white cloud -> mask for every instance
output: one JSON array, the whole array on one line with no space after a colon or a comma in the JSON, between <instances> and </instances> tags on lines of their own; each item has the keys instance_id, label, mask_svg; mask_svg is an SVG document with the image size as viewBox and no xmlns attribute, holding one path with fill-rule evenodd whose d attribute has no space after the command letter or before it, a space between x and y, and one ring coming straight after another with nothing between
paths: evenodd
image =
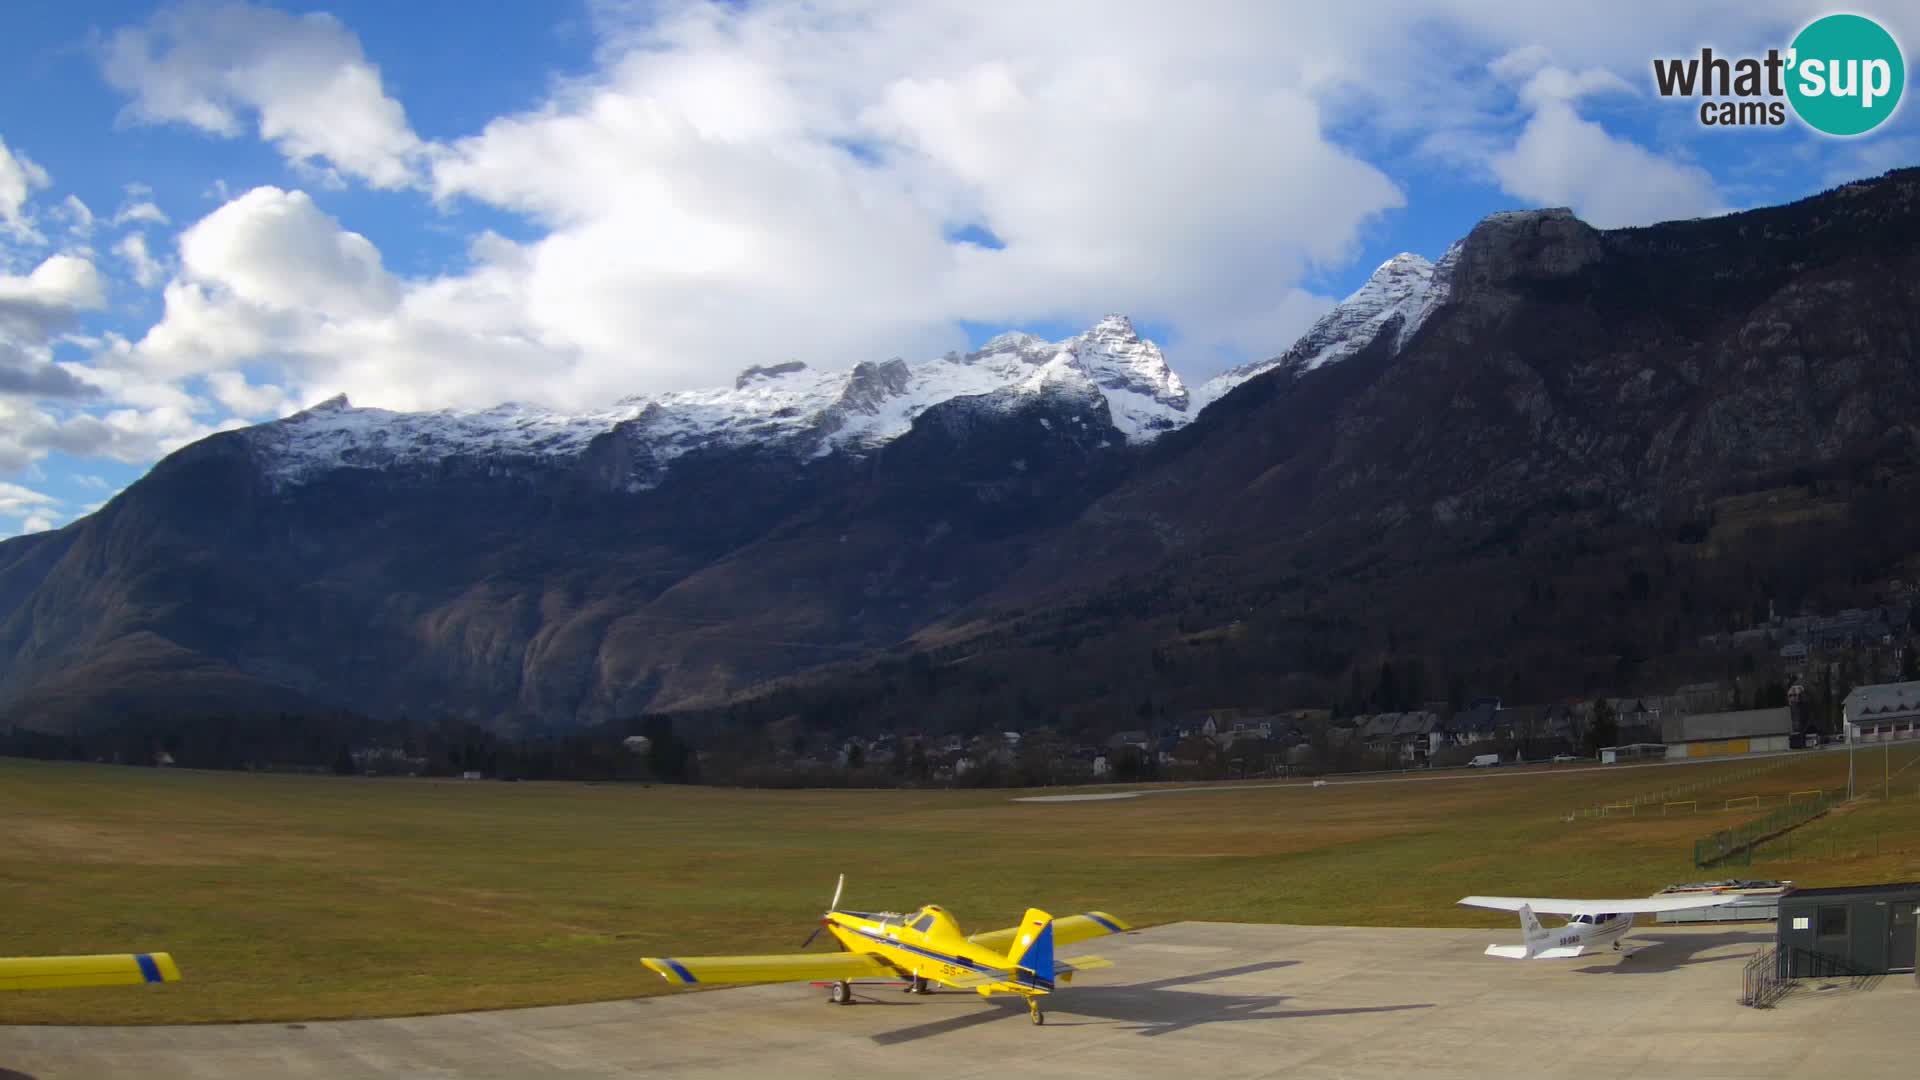
<instances>
[{"instance_id":1,"label":"white cloud","mask_svg":"<svg viewBox=\"0 0 1920 1080\"><path fill-rule=\"evenodd\" d=\"M962 342L961 323L1086 322L1111 309L1172 328L1170 354L1190 378L1283 347L1331 302L1302 286L1315 271L1342 268L1406 196L1378 164L1463 171L1531 204L1568 204L1601 226L1716 211L1726 200L1706 171L1604 128L1597 106L1646 97L1650 56L1781 44L1805 13L1785 0L1680 5L1632 0L1606 8L1549 10L1527 0L1438 0L1418 5L1130 5L1071 0L1025 6L1016 15L956 0L740 5L668 1L597 5L594 69L463 139L424 144L353 33L334 18L232 4L176 6L112 37L103 58L108 79L128 94L127 118L274 143L307 189L209 187L219 206L169 245L135 230L113 246L143 288L163 283L164 316L134 341L109 336L89 365L53 365L111 402L99 416L37 413L0 432L0 468L58 445L133 461L200 433L346 391L358 402L400 408L489 405L507 399L595 405L624 394L723 382L745 365L796 358L830 366L895 354L930 357ZM375 242L331 215L330 188L353 181L426 190L445 211L475 202L525 218L531 239L475 236L466 265L428 277L395 273ZM144 186L128 185L115 227L170 225ZM948 233L967 224L992 230L1003 249L949 244ZM18 182L17 220L36 186Z\"/></svg>"},{"instance_id":2,"label":"white cloud","mask_svg":"<svg viewBox=\"0 0 1920 1080\"><path fill-rule=\"evenodd\" d=\"M59 500L52 496L11 482L0 481L0 516L19 517L32 512L45 510L59 505Z\"/></svg>"},{"instance_id":3,"label":"white cloud","mask_svg":"<svg viewBox=\"0 0 1920 1080\"><path fill-rule=\"evenodd\" d=\"M310 310L333 316L376 314L390 310L398 300L398 284L382 267L380 254L364 236L340 229L337 222L323 214L305 193L262 186L225 205L183 233L180 240L181 259L190 278L223 286L239 299L269 310Z\"/></svg>"},{"instance_id":4,"label":"white cloud","mask_svg":"<svg viewBox=\"0 0 1920 1080\"><path fill-rule=\"evenodd\" d=\"M105 301L104 283L90 261L77 255L59 254L48 258L24 277L0 273L0 399L10 396L74 399L91 395L88 385L52 362L52 339L77 321L81 312L103 308Z\"/></svg>"},{"instance_id":5,"label":"white cloud","mask_svg":"<svg viewBox=\"0 0 1920 1080\"><path fill-rule=\"evenodd\" d=\"M1608 70L1594 69L1575 72L1549 64L1544 49L1525 49L1507 53L1489 67L1502 80L1520 83L1518 98L1532 113L1516 141L1488 159L1488 167L1504 191L1537 204L1570 206L1580 218L1599 228L1649 224L1664 220L1717 215L1728 210L1711 174L1701 167L1657 154L1640 145L1607 132L1602 125L1579 115L1576 102L1587 96L1606 93L1633 94L1633 88Z\"/></svg>"},{"instance_id":6,"label":"white cloud","mask_svg":"<svg viewBox=\"0 0 1920 1080\"><path fill-rule=\"evenodd\" d=\"M338 23L240 7L176 9L117 39L110 67L141 115L236 134L249 107L284 117L321 117L311 100L342 71L352 91L298 142L262 130L320 183L348 174L383 184L422 183L444 209L468 200L521 215L543 231L523 244L483 235L467 268L426 279L392 274L374 243L333 219L306 193L266 187L232 197L184 235L162 322L104 362L167 379L247 369L259 382L205 384L260 416L275 393L303 402L337 391L386 407L484 406L507 398L587 405L630 393L720 382L747 364L794 358L835 365L892 353L933 356L962 341L961 323L1086 322L1111 309L1172 328L1176 361L1211 368L1283 349L1329 302L1301 286L1315 270L1343 267L1402 191L1385 173L1329 134L1329 115L1451 167L1473 171L1529 203L1570 204L1599 225L1713 211L1722 205L1706 172L1615 136L1577 111L1595 95L1631 95L1651 52L1711 31L1742 5L1546 15L1519 0L1301 11L1246 5L1190 9L1069 2L1037 5L1014 20L958 1L903 5L830 0L811 5L600 5L595 72L557 84L548 99L453 142L420 145L352 34ZM949 244L948 233L967 224L990 229L1004 248ZM182 29L221 43L216 54Z\"/></svg>"},{"instance_id":7,"label":"white cloud","mask_svg":"<svg viewBox=\"0 0 1920 1080\"><path fill-rule=\"evenodd\" d=\"M1553 101L1536 111L1514 146L1492 158L1491 167L1505 191L1539 205L1569 205L1579 217L1598 228L1649 224L1664 220L1718 215L1726 211L1726 204L1707 170L1662 157L1628 140L1609 135L1600 124L1584 119L1568 104Z\"/></svg>"},{"instance_id":8,"label":"white cloud","mask_svg":"<svg viewBox=\"0 0 1920 1080\"><path fill-rule=\"evenodd\" d=\"M242 371L215 371L205 377L214 398L236 416L260 419L272 419L291 414L301 406L278 386L251 384Z\"/></svg>"},{"instance_id":9,"label":"white cloud","mask_svg":"<svg viewBox=\"0 0 1920 1080\"><path fill-rule=\"evenodd\" d=\"M129 202L116 212L112 224L117 227L131 224L154 224L163 225L171 223L169 217L151 201L142 200Z\"/></svg>"},{"instance_id":10,"label":"white cloud","mask_svg":"<svg viewBox=\"0 0 1920 1080\"><path fill-rule=\"evenodd\" d=\"M135 231L124 236L116 244L114 250L128 264L136 282L143 288L150 288L159 283L166 273L165 265L151 255L144 234Z\"/></svg>"},{"instance_id":11,"label":"white cloud","mask_svg":"<svg viewBox=\"0 0 1920 1080\"><path fill-rule=\"evenodd\" d=\"M59 254L46 259L27 276L0 275L0 341L9 335L35 345L43 343L55 330L71 323L80 311L103 308L105 303L104 282L90 261L75 255Z\"/></svg>"},{"instance_id":12,"label":"white cloud","mask_svg":"<svg viewBox=\"0 0 1920 1080\"><path fill-rule=\"evenodd\" d=\"M18 469L54 450L79 458L106 458L128 464L143 465L211 433L223 425L204 422L187 409L168 406L153 409L115 408L98 415L81 412L62 419L31 409L0 436L0 468ZM16 409L0 398L0 420Z\"/></svg>"},{"instance_id":13,"label":"white cloud","mask_svg":"<svg viewBox=\"0 0 1920 1080\"><path fill-rule=\"evenodd\" d=\"M66 224L70 235L82 241L91 236L95 223L95 216L82 200L69 193L54 212Z\"/></svg>"},{"instance_id":14,"label":"white cloud","mask_svg":"<svg viewBox=\"0 0 1920 1080\"><path fill-rule=\"evenodd\" d=\"M51 530L64 514L60 509L60 500L44 493L15 483L0 481L0 531L0 536L15 536ZM10 528L6 523L9 518L14 523Z\"/></svg>"},{"instance_id":15,"label":"white cloud","mask_svg":"<svg viewBox=\"0 0 1920 1080\"><path fill-rule=\"evenodd\" d=\"M686 8L605 50L606 70L432 154L432 188L442 203L470 199L525 214L548 231L525 245L487 241L466 273L400 283L399 304L346 310L327 294L370 285L377 257L312 264L301 307L270 304L236 285L251 258L202 259L183 246L183 275L168 292L168 319L142 344L151 351L241 361L252 348L288 365L295 383L380 404L486 404L509 396L574 403L716 380L769 357L845 364L883 351L928 356L962 343L961 321L1090 320L1112 308L1180 326L1194 348L1279 349L1319 311L1296 284L1311 268L1348 259L1365 224L1403 199L1385 175L1328 140L1307 85L1231 19L1053 10L1039 26L983 18L957 4L920 14L863 6L854 18L809 10ZM982 224L1006 243L1001 251L948 244L948 230ZM1318 63L1314 78L1338 78L1340 64ZM1058 43L1079 38L1085 47L1063 55Z\"/></svg>"},{"instance_id":16,"label":"white cloud","mask_svg":"<svg viewBox=\"0 0 1920 1080\"><path fill-rule=\"evenodd\" d=\"M46 171L22 153L11 152L4 139L0 137L0 230L25 243L39 243L43 240L25 206L35 191L50 186L51 179Z\"/></svg>"},{"instance_id":17,"label":"white cloud","mask_svg":"<svg viewBox=\"0 0 1920 1080\"><path fill-rule=\"evenodd\" d=\"M117 31L108 44L104 64L108 82L132 97L126 116L147 123L181 122L219 136L237 137L252 119L260 137L274 144L295 165L323 163L379 187L396 188L411 183L421 143L408 126L402 106L384 93L380 71L365 58L357 38L330 14L296 15L241 3L190 3L163 10L141 25Z\"/></svg>"}]
</instances>

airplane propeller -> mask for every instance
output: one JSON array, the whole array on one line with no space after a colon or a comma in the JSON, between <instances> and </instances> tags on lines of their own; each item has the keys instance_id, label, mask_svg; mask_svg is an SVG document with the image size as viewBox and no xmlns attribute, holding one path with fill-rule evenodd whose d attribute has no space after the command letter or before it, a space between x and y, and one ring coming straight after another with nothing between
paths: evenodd
<instances>
[{"instance_id":1,"label":"airplane propeller","mask_svg":"<svg viewBox=\"0 0 1920 1080\"><path fill-rule=\"evenodd\" d=\"M830 915L837 910L844 885L845 876L843 872L839 876L839 880L834 894L827 911L823 916L821 922L807 937L801 946L803 950L810 946L820 933L829 924L826 915Z\"/></svg>"}]
</instances>

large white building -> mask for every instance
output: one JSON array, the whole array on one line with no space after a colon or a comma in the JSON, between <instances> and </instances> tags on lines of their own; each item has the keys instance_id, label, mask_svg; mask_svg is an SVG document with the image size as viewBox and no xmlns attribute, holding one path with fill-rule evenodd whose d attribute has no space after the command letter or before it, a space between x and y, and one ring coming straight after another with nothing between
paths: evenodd
<instances>
[{"instance_id":1,"label":"large white building","mask_svg":"<svg viewBox=\"0 0 1920 1080\"><path fill-rule=\"evenodd\" d=\"M1843 701L1844 738L1849 742L1879 742L1920 738L1920 681L1856 687Z\"/></svg>"}]
</instances>

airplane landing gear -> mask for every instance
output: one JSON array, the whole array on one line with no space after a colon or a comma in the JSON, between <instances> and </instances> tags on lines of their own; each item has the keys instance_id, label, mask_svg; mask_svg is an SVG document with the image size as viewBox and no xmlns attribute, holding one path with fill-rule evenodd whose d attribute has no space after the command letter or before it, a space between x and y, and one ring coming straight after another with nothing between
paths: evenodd
<instances>
[{"instance_id":1,"label":"airplane landing gear","mask_svg":"<svg viewBox=\"0 0 1920 1080\"><path fill-rule=\"evenodd\" d=\"M843 980L833 984L829 994L831 1003L841 1005L851 1005L853 998L852 988L850 982Z\"/></svg>"},{"instance_id":2,"label":"airplane landing gear","mask_svg":"<svg viewBox=\"0 0 1920 1080\"><path fill-rule=\"evenodd\" d=\"M926 978L914 976L903 991L908 994L930 994L932 991Z\"/></svg>"},{"instance_id":3,"label":"airplane landing gear","mask_svg":"<svg viewBox=\"0 0 1920 1080\"><path fill-rule=\"evenodd\" d=\"M1044 1025L1044 1013L1040 1006L1038 998L1029 998L1029 1005L1031 1022L1035 1025Z\"/></svg>"}]
</instances>

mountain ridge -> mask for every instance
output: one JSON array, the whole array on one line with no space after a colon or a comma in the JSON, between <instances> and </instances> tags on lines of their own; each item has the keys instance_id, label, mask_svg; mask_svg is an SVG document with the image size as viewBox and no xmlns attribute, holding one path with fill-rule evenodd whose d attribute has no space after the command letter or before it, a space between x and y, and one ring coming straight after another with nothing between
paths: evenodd
<instances>
[{"instance_id":1,"label":"mountain ridge","mask_svg":"<svg viewBox=\"0 0 1920 1080\"><path fill-rule=\"evenodd\" d=\"M1078 710L1113 716L1182 693L1324 701L1379 656L1418 657L1434 671L1529 686L1634 675L1627 653L1666 647L1680 666L1689 632L1729 620L1762 584L1790 598L1835 597L1895 565L1912 529L1884 509L1919 476L1920 175L1909 170L1781 207L1634 230L1594 230L1563 209L1487 217L1437 261L1393 259L1298 342L1217 395L1186 387L1128 324L1107 320L1061 344L1009 333L965 358L869 363L838 375L778 364L671 403L629 403L580 428L508 410L462 430L334 404L273 425L220 434L175 453L98 513L57 532L0 543L0 714L50 727L95 723L113 686L166 684L169 702L283 700L519 726L574 727L671 707L758 716L770 688L818 669L843 682L816 714L868 718L890 709L958 728ZM1799 485L1816 507L1787 525L1727 534L1721 501L1769 485ZM921 651L967 665L912 691L877 658ZM463 452L498 429L528 452ZM1825 548L1858 560L1841 575L1800 554ZM1186 638L1240 621L1253 628L1214 636L1202 652Z\"/></svg>"}]
</instances>

